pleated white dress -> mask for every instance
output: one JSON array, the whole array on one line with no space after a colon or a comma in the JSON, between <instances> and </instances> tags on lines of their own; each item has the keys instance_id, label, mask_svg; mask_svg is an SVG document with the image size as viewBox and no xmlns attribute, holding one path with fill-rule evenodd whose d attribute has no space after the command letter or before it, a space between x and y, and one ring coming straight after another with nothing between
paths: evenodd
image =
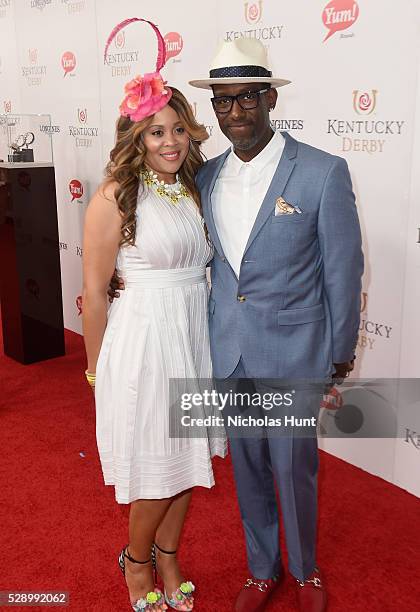
<instances>
[{"instance_id":1,"label":"pleated white dress","mask_svg":"<svg viewBox=\"0 0 420 612\"><path fill-rule=\"evenodd\" d=\"M95 393L97 442L105 484L114 486L117 503L129 503L137 499L158 499L170 497L194 486L210 487L214 485L211 456L227 454L225 437L169 437L170 404L169 379L208 379L212 377L207 318L208 287L204 268L213 255L205 237L202 219L194 202L190 197L183 197L176 205L156 192L156 188L152 186L139 191L137 206L137 227L135 245L120 247L117 260L117 268L125 283L125 288L109 307L107 324L97 364Z\"/></svg>"}]
</instances>

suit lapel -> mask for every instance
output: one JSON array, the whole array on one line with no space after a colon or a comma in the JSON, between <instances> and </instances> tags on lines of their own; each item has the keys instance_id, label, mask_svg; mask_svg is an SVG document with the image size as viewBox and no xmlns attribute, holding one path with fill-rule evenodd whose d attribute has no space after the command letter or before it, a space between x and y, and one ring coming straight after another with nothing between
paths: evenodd
<instances>
[{"instance_id":1,"label":"suit lapel","mask_svg":"<svg viewBox=\"0 0 420 612\"><path fill-rule=\"evenodd\" d=\"M261 206L250 234L244 253L245 254L256 237L269 216L274 211L275 201L278 197L282 196L288 181L296 163L296 158L298 145L297 141L286 132L282 132L285 139L285 146L279 163Z\"/></svg>"},{"instance_id":2,"label":"suit lapel","mask_svg":"<svg viewBox=\"0 0 420 612\"><path fill-rule=\"evenodd\" d=\"M209 180L202 189L202 193L201 194L203 206L207 211L207 225L210 236L211 237L215 248L221 257L225 257L215 224L211 197L216 181L226 158L230 152L230 148L219 157L215 166L214 171Z\"/></svg>"}]
</instances>

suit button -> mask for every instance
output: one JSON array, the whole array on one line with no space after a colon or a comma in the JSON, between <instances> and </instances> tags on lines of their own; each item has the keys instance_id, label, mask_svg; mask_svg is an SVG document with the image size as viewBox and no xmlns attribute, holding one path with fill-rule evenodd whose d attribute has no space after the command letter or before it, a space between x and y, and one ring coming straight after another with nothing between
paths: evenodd
<instances>
[{"instance_id":1,"label":"suit button","mask_svg":"<svg viewBox=\"0 0 420 612\"><path fill-rule=\"evenodd\" d=\"M237 298L238 301L241 302L242 302L246 301L246 297L242 295L238 295Z\"/></svg>"}]
</instances>

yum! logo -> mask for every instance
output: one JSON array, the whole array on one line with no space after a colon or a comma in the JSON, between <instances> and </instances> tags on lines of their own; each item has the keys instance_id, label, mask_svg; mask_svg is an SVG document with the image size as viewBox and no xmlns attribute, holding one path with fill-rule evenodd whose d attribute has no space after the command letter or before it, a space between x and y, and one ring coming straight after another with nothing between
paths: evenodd
<instances>
[{"instance_id":1,"label":"yum! logo","mask_svg":"<svg viewBox=\"0 0 420 612\"><path fill-rule=\"evenodd\" d=\"M76 58L73 52L69 51L66 51L62 56L61 60L61 64L64 71L64 77L75 69L76 65Z\"/></svg>"},{"instance_id":2,"label":"yum! logo","mask_svg":"<svg viewBox=\"0 0 420 612\"><path fill-rule=\"evenodd\" d=\"M346 29L352 26L359 16L359 8L357 3L353 0L331 0L324 9L322 15L322 19L325 26L329 31L325 37L323 42L329 39L335 32Z\"/></svg>"},{"instance_id":3,"label":"yum! logo","mask_svg":"<svg viewBox=\"0 0 420 612\"><path fill-rule=\"evenodd\" d=\"M371 93L365 92L359 92L359 90L353 90L353 107L356 113L362 115L370 115L374 110L376 106L376 99L378 91L376 90L371 90Z\"/></svg>"},{"instance_id":4,"label":"yum! logo","mask_svg":"<svg viewBox=\"0 0 420 612\"><path fill-rule=\"evenodd\" d=\"M69 184L69 190L72 197L72 202L75 200L80 200L80 199L83 195L84 190L83 187L82 183L78 180L76 179L72 179Z\"/></svg>"},{"instance_id":5,"label":"yum! logo","mask_svg":"<svg viewBox=\"0 0 420 612\"><path fill-rule=\"evenodd\" d=\"M244 4L245 19L250 25L258 23L262 17L262 0L258 0L260 1L252 3L246 2Z\"/></svg>"},{"instance_id":6,"label":"yum! logo","mask_svg":"<svg viewBox=\"0 0 420 612\"><path fill-rule=\"evenodd\" d=\"M167 60L180 54L183 48L183 38L179 33L175 32L170 32L165 35L164 39L166 48L166 56Z\"/></svg>"}]
</instances>

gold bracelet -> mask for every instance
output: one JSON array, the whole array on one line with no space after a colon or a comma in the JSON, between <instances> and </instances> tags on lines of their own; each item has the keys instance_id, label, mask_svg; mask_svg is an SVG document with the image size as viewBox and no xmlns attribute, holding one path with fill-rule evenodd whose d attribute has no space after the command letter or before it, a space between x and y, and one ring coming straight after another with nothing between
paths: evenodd
<instances>
[{"instance_id":1,"label":"gold bracelet","mask_svg":"<svg viewBox=\"0 0 420 612\"><path fill-rule=\"evenodd\" d=\"M91 373L87 370L86 369L85 374L87 381L91 387L95 387L96 377L96 373Z\"/></svg>"}]
</instances>

